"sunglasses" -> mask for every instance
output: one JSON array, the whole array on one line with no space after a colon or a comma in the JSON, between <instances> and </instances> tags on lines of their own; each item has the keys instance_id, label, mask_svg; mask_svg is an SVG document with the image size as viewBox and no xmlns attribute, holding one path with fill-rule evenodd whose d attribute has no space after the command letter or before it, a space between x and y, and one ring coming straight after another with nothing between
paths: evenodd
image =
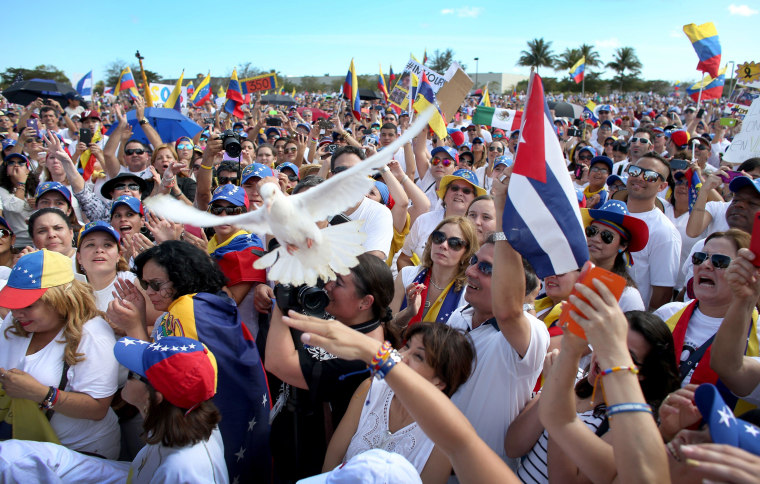
<instances>
[{"instance_id":1,"label":"sunglasses","mask_svg":"<svg viewBox=\"0 0 760 484\"><path fill-rule=\"evenodd\" d=\"M441 164L445 167L446 167L450 166L453 162L451 159L447 158L443 158L443 159L436 157L434 157L431 162L433 166L438 166L436 165Z\"/></svg>"},{"instance_id":2,"label":"sunglasses","mask_svg":"<svg viewBox=\"0 0 760 484\"><path fill-rule=\"evenodd\" d=\"M484 261L479 261L476 255L472 255L469 262L470 266L475 265L480 273L486 276L491 276L493 271L493 267L492 263Z\"/></svg>"},{"instance_id":3,"label":"sunglasses","mask_svg":"<svg viewBox=\"0 0 760 484\"><path fill-rule=\"evenodd\" d=\"M238 215L244 213L244 207L236 207L230 206L224 207L216 205L211 205L208 210L210 214L217 215L225 214L228 215Z\"/></svg>"},{"instance_id":4,"label":"sunglasses","mask_svg":"<svg viewBox=\"0 0 760 484\"><path fill-rule=\"evenodd\" d=\"M608 141L610 142L605 142L604 144L605 148L607 146L612 146L614 145L614 141Z\"/></svg>"},{"instance_id":5,"label":"sunglasses","mask_svg":"<svg viewBox=\"0 0 760 484\"><path fill-rule=\"evenodd\" d=\"M599 173L600 172L605 173L609 173L609 171L607 167L601 166L595 166L590 168L590 172L595 172Z\"/></svg>"},{"instance_id":6,"label":"sunglasses","mask_svg":"<svg viewBox=\"0 0 760 484\"><path fill-rule=\"evenodd\" d=\"M193 144L187 143L182 143L177 145L177 149L179 150L184 149L192 150L194 146Z\"/></svg>"},{"instance_id":7,"label":"sunglasses","mask_svg":"<svg viewBox=\"0 0 760 484\"><path fill-rule=\"evenodd\" d=\"M43 140L40 138L30 138L25 140L25 143L29 144L30 143L39 143Z\"/></svg>"},{"instance_id":8,"label":"sunglasses","mask_svg":"<svg viewBox=\"0 0 760 484\"><path fill-rule=\"evenodd\" d=\"M140 186L138 184L134 183L129 183L127 184L120 184L114 185L113 191L114 190L128 190L138 191L140 190Z\"/></svg>"},{"instance_id":9,"label":"sunglasses","mask_svg":"<svg viewBox=\"0 0 760 484\"><path fill-rule=\"evenodd\" d=\"M126 149L125 151L125 155L141 155L145 153L146 151L142 149Z\"/></svg>"},{"instance_id":10,"label":"sunglasses","mask_svg":"<svg viewBox=\"0 0 760 484\"><path fill-rule=\"evenodd\" d=\"M460 191L464 194L466 195L470 195L474 193L473 189L469 187L465 187L457 185L449 185L448 190L449 190L455 193Z\"/></svg>"},{"instance_id":11,"label":"sunglasses","mask_svg":"<svg viewBox=\"0 0 760 484\"><path fill-rule=\"evenodd\" d=\"M637 142L641 144L650 144L651 142L649 139L645 138L638 137L634 137L630 139L630 143L632 144Z\"/></svg>"},{"instance_id":12,"label":"sunglasses","mask_svg":"<svg viewBox=\"0 0 760 484\"><path fill-rule=\"evenodd\" d=\"M434 231L431 235L431 239L434 244L439 245L444 244L442 243L447 242L450 249L454 251L457 251L467 247L467 242L461 238L455 237L449 237L447 238L445 233L441 231Z\"/></svg>"},{"instance_id":13,"label":"sunglasses","mask_svg":"<svg viewBox=\"0 0 760 484\"><path fill-rule=\"evenodd\" d=\"M499 153L503 152L503 148L497 147L492 147L494 146L490 147L489 148L489 152L499 152Z\"/></svg>"},{"instance_id":14,"label":"sunglasses","mask_svg":"<svg viewBox=\"0 0 760 484\"><path fill-rule=\"evenodd\" d=\"M155 292L159 292L163 286L170 283L172 281L161 281L153 280L147 281L140 279L140 284L143 290L151 289Z\"/></svg>"},{"instance_id":15,"label":"sunglasses","mask_svg":"<svg viewBox=\"0 0 760 484\"><path fill-rule=\"evenodd\" d=\"M137 380L147 385L150 385L149 381L146 378L139 374L130 370L128 373L128 379L132 379Z\"/></svg>"},{"instance_id":16,"label":"sunglasses","mask_svg":"<svg viewBox=\"0 0 760 484\"><path fill-rule=\"evenodd\" d=\"M656 171L642 168L634 165L629 165L627 169L628 175L632 177L637 177L641 175L644 180L648 182L656 182L659 180L664 180L664 177Z\"/></svg>"},{"instance_id":17,"label":"sunglasses","mask_svg":"<svg viewBox=\"0 0 760 484\"><path fill-rule=\"evenodd\" d=\"M694 143L696 150L701 151L707 150L709 148L703 144L699 143L700 142L696 142Z\"/></svg>"},{"instance_id":18,"label":"sunglasses","mask_svg":"<svg viewBox=\"0 0 760 484\"><path fill-rule=\"evenodd\" d=\"M728 268L731 261L731 257L721 254L713 254L711 255L705 252L695 252L692 256L692 262L694 266L700 265L709 259L715 269L724 269Z\"/></svg>"},{"instance_id":19,"label":"sunglasses","mask_svg":"<svg viewBox=\"0 0 760 484\"><path fill-rule=\"evenodd\" d=\"M8 236L13 235L13 232L10 231L5 229L0 229L0 238L4 238Z\"/></svg>"},{"instance_id":20,"label":"sunglasses","mask_svg":"<svg viewBox=\"0 0 760 484\"><path fill-rule=\"evenodd\" d=\"M236 176L232 177L217 177L218 183L219 185L232 184L237 185L238 178L239 177Z\"/></svg>"},{"instance_id":21,"label":"sunglasses","mask_svg":"<svg viewBox=\"0 0 760 484\"><path fill-rule=\"evenodd\" d=\"M584 230L588 239L592 238L598 234L600 234L602 241L607 245L611 244L614 240L614 235L611 231L607 230L600 230L597 226L590 225Z\"/></svg>"},{"instance_id":22,"label":"sunglasses","mask_svg":"<svg viewBox=\"0 0 760 484\"><path fill-rule=\"evenodd\" d=\"M594 157L589 154L582 154L584 155L579 155L578 158L580 160L584 160L588 161L592 159Z\"/></svg>"},{"instance_id":23,"label":"sunglasses","mask_svg":"<svg viewBox=\"0 0 760 484\"><path fill-rule=\"evenodd\" d=\"M286 174L287 177L289 181L294 182L299 180L299 179L297 175L290 174Z\"/></svg>"},{"instance_id":24,"label":"sunglasses","mask_svg":"<svg viewBox=\"0 0 760 484\"><path fill-rule=\"evenodd\" d=\"M23 160L8 160L10 161L6 161L6 165L10 167L11 166L26 166L27 164L27 162Z\"/></svg>"}]
</instances>

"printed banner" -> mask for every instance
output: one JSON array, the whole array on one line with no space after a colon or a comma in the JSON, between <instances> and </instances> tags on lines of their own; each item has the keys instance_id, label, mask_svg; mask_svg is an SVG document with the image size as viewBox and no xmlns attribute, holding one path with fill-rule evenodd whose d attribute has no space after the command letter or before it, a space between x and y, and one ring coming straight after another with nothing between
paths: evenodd
<instances>
[{"instance_id":1,"label":"printed banner","mask_svg":"<svg viewBox=\"0 0 760 484\"><path fill-rule=\"evenodd\" d=\"M404 110L408 108L408 91L411 84L411 73L414 73L420 80L424 71L425 72L435 94L444 85L445 81L444 76L415 61L410 59L406 65L398 81L390 94L389 99L392 104Z\"/></svg>"}]
</instances>

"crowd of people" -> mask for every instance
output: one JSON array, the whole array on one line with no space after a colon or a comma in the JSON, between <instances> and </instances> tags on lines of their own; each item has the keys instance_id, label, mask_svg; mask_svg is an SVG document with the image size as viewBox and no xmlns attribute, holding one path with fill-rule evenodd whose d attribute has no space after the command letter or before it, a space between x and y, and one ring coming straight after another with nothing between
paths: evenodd
<instances>
[{"instance_id":1,"label":"crowd of people","mask_svg":"<svg viewBox=\"0 0 760 484\"><path fill-rule=\"evenodd\" d=\"M468 96L450 121L445 139L425 128L376 173L373 188L350 207L319 222L320 229L355 220L365 235L357 266L315 286L289 286L253 264L280 245L272 236L225 223L206 229L160 217L143 204L161 194L219 217L265 209L262 188L291 196L310 189L385 149L410 127L411 114L378 101L364 102L359 118L337 97L306 93L291 108L268 105L255 95L238 119L212 101L186 110L199 129L174 139L146 118L142 98L38 99L23 107L2 101L0 191L0 480L4 482L141 482L290 483L305 479L362 479L368 482L702 482L754 483L760 465L760 334L757 328L760 274L750 235L760 203L760 157L732 165L721 158L741 127L741 118L718 101L697 106L684 97L649 94L613 95L600 100L595 119L554 117L555 132L578 196L591 263L625 280L619 299L599 280L579 285L580 269L539 278L530 263L508 244L503 216L518 150L531 150L518 132L471 123L479 98ZM493 97L494 107L522 110L525 95ZM569 330L561 314L567 310L586 336Z\"/></svg>"}]
</instances>

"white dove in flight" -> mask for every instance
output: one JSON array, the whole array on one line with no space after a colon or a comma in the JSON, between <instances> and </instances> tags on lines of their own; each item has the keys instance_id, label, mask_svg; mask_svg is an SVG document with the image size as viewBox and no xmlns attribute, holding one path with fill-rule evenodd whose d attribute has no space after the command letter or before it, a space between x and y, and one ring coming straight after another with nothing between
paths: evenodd
<instances>
[{"instance_id":1,"label":"white dove in flight","mask_svg":"<svg viewBox=\"0 0 760 484\"><path fill-rule=\"evenodd\" d=\"M361 233L361 220L326 227L320 230L316 224L357 204L370 191L375 181L369 177L378 169L386 165L392 158L394 153L426 127L436 108L430 108L419 115L413 124L398 138L383 150L352 167L305 191L291 196L284 195L277 184L269 182L261 185L259 191L264 203L260 208L243 214L230 216L216 216L189 206L167 195L146 199L145 204L152 212L169 220L201 227L208 227L228 224L235 225L252 232L272 234L281 246L257 260L253 266L258 269L270 267L268 278L282 283L315 285L319 277L325 282L336 278L336 274L347 274L350 268L358 264L357 256L366 251L361 245L366 238L366 233Z\"/></svg>"}]
</instances>

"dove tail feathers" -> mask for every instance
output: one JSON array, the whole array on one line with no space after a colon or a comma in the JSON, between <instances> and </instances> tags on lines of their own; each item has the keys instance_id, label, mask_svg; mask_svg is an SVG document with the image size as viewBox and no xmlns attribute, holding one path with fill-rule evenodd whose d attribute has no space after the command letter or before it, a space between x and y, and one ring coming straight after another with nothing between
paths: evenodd
<instances>
[{"instance_id":1,"label":"dove tail feathers","mask_svg":"<svg viewBox=\"0 0 760 484\"><path fill-rule=\"evenodd\" d=\"M313 244L311 248L302 247L291 255L286 248L281 246L257 260L254 264L255 268L260 269L269 268L268 279L294 285L306 284L311 286L315 286L319 277L325 282L336 279L336 274L347 274L352 267L358 265L357 256L366 251L361 244L366 240L367 235L361 231L361 221L352 221L345 223L327 227L321 230L322 242Z\"/></svg>"}]
</instances>

